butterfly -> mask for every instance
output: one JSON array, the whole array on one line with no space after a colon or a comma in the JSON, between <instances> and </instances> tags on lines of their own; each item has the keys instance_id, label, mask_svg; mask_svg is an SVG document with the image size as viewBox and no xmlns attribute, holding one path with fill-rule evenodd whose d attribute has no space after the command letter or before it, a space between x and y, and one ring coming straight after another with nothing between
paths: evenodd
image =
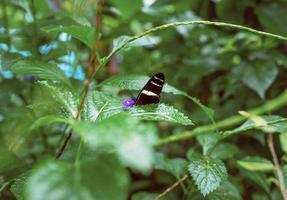
<instances>
[{"instance_id":1,"label":"butterfly","mask_svg":"<svg viewBox=\"0 0 287 200\"><path fill-rule=\"evenodd\" d=\"M156 104L160 102L160 94L162 90L165 81L165 77L163 73L158 73L153 76L152 76L139 93L136 99L128 99L123 102L124 109L125 108L129 108L134 106L135 105L139 105Z\"/></svg>"}]
</instances>

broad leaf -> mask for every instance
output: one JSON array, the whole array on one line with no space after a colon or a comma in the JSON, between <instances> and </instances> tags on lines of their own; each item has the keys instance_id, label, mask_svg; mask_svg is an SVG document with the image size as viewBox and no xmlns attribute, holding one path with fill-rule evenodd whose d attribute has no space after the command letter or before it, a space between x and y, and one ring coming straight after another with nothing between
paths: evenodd
<instances>
[{"instance_id":1,"label":"broad leaf","mask_svg":"<svg viewBox=\"0 0 287 200\"><path fill-rule=\"evenodd\" d=\"M11 71L17 74L30 75L36 76L40 78L40 79L53 80L57 80L62 82L68 85L72 85L66 77L63 71L55 65L50 63L43 62L30 59L23 59L25 60L20 60L13 64L11 68Z\"/></svg>"},{"instance_id":2,"label":"broad leaf","mask_svg":"<svg viewBox=\"0 0 287 200\"><path fill-rule=\"evenodd\" d=\"M11 67L12 66L18 61L22 59L22 56L20 54L16 53L1 53L0 56L0 70L2 67L2 70L9 70Z\"/></svg>"},{"instance_id":3,"label":"broad leaf","mask_svg":"<svg viewBox=\"0 0 287 200\"><path fill-rule=\"evenodd\" d=\"M82 42L87 46L90 48L92 48L94 39L95 32L93 27L87 26L74 25L66 26L58 26L50 25L52 26L43 27L42 30L48 32L64 32L69 34L76 39Z\"/></svg>"},{"instance_id":4,"label":"broad leaf","mask_svg":"<svg viewBox=\"0 0 287 200\"><path fill-rule=\"evenodd\" d=\"M281 133L280 133L279 137L282 150L286 153L287 153L287 126L284 131Z\"/></svg>"},{"instance_id":5,"label":"broad leaf","mask_svg":"<svg viewBox=\"0 0 287 200\"><path fill-rule=\"evenodd\" d=\"M286 190L287 188L287 165L284 165L283 168L282 172L283 170L284 181Z\"/></svg>"},{"instance_id":6,"label":"broad leaf","mask_svg":"<svg viewBox=\"0 0 287 200\"><path fill-rule=\"evenodd\" d=\"M151 77L139 75L120 75L118 76L114 76L106 80L99 84L99 86L106 87L110 87L119 89L124 90L135 90L139 91L143 88L146 83L150 78ZM214 122L213 115L214 115L214 111L201 103L197 98L193 97L192 97L186 93L166 83L165 82L162 92L165 93L171 93L175 95L179 95L184 96L191 100L196 104L208 115L210 119Z\"/></svg>"},{"instance_id":7,"label":"broad leaf","mask_svg":"<svg viewBox=\"0 0 287 200\"><path fill-rule=\"evenodd\" d=\"M245 86L246 85L257 93L260 97L264 99L265 98L265 94L267 90L271 85L274 81L278 73L278 70L274 62L270 60L266 61L256 62L252 65L247 63L245 67L244 65L242 81L244 82Z\"/></svg>"},{"instance_id":8,"label":"broad leaf","mask_svg":"<svg viewBox=\"0 0 287 200\"><path fill-rule=\"evenodd\" d=\"M136 106L131 109L129 109L129 113L142 119L149 120L159 120L177 123L185 125L191 125L193 124L191 120L188 117L171 106L170 106L163 104L152 104L154 105Z\"/></svg>"},{"instance_id":9,"label":"broad leaf","mask_svg":"<svg viewBox=\"0 0 287 200\"><path fill-rule=\"evenodd\" d=\"M211 157L215 159L219 159L223 160L225 159L234 158L235 154L237 154L238 153L240 149L235 145L231 143L223 142L222 142L216 146L211 153L210 156Z\"/></svg>"},{"instance_id":10,"label":"broad leaf","mask_svg":"<svg viewBox=\"0 0 287 200\"><path fill-rule=\"evenodd\" d=\"M245 157L245 158L238 161L237 160L237 164L243 168L244 168L251 171L272 171L274 167L273 166L272 162L264 158L258 157Z\"/></svg>"},{"instance_id":11,"label":"broad leaf","mask_svg":"<svg viewBox=\"0 0 287 200\"><path fill-rule=\"evenodd\" d=\"M194 158L190 163L188 167L188 169L192 177L202 194L205 196L219 187L223 180L224 181L227 177L227 172L224 163L220 160L213 159L201 157L194 157Z\"/></svg>"},{"instance_id":12,"label":"broad leaf","mask_svg":"<svg viewBox=\"0 0 287 200\"><path fill-rule=\"evenodd\" d=\"M187 170L188 163L185 159L181 158L175 158L171 159L167 158L164 154L158 153L156 154L155 163L155 169L163 170L173 175L178 179L182 177L182 176L186 174Z\"/></svg>"},{"instance_id":13,"label":"broad leaf","mask_svg":"<svg viewBox=\"0 0 287 200\"><path fill-rule=\"evenodd\" d=\"M56 85L50 84L44 81L39 81L38 83L40 87L38 88L36 97L34 103L31 105L29 105L29 108L33 109L36 113L39 112L42 114L49 115L60 115L66 118L72 119L76 117L79 103L79 99L77 95L69 88Z\"/></svg>"},{"instance_id":14,"label":"broad leaf","mask_svg":"<svg viewBox=\"0 0 287 200\"><path fill-rule=\"evenodd\" d=\"M84 105L83 110L81 114L82 119L87 120L93 122L97 120L102 120L119 113L124 111L123 107L122 102L121 100L98 91L94 91L89 93L88 93L85 104Z\"/></svg>"},{"instance_id":15,"label":"broad leaf","mask_svg":"<svg viewBox=\"0 0 287 200\"><path fill-rule=\"evenodd\" d=\"M151 170L154 160L153 154L154 154L153 146L156 142L157 138L155 134L155 130L152 126L146 125L142 125L138 123L138 119L131 116L126 113L122 113L103 120L95 123L83 122L76 122L74 125L74 131L81 136L82 140L87 143L90 148L94 149L98 149L103 148L108 150L115 151L121 160L124 164L142 172L148 172Z\"/></svg>"},{"instance_id":16,"label":"broad leaf","mask_svg":"<svg viewBox=\"0 0 287 200\"><path fill-rule=\"evenodd\" d=\"M135 12L140 11L140 10L142 7L143 1L139 0L128 0L124 1L112 0L111 2L116 6L124 18L128 18L132 16Z\"/></svg>"},{"instance_id":17,"label":"broad leaf","mask_svg":"<svg viewBox=\"0 0 287 200\"><path fill-rule=\"evenodd\" d=\"M73 164L62 161L49 160L38 165L32 172L25 187L25 199L34 200L38 200L44 197L46 200L63 199L85 199L89 200L96 199L112 199L123 200L127 198L127 196L129 181L128 173L117 160L110 155L109 156L97 155L95 159L82 161L78 164Z\"/></svg>"},{"instance_id":18,"label":"broad leaf","mask_svg":"<svg viewBox=\"0 0 287 200\"><path fill-rule=\"evenodd\" d=\"M36 129L42 126L46 126L51 124L54 123L66 123L70 122L65 118L57 115L49 115L42 117L34 121L30 128L32 130Z\"/></svg>"}]
</instances>

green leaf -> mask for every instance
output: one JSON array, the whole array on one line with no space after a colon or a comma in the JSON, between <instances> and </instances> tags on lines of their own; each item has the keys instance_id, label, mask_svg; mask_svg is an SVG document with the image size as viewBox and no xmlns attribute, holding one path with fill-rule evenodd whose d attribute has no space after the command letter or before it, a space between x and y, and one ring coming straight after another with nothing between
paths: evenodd
<instances>
[{"instance_id":1,"label":"green leaf","mask_svg":"<svg viewBox=\"0 0 287 200\"><path fill-rule=\"evenodd\" d=\"M140 10L142 7L143 2L140 0L128 0L124 1L112 0L112 4L116 6L116 8L118 8L124 18L128 18L132 16L135 12L140 11Z\"/></svg>"},{"instance_id":2,"label":"green leaf","mask_svg":"<svg viewBox=\"0 0 287 200\"><path fill-rule=\"evenodd\" d=\"M69 34L74 38L84 43L87 47L92 48L95 34L95 31L93 27L87 26L74 25L66 26L59 26L51 25L49 26L43 27L42 30L46 32L64 32Z\"/></svg>"},{"instance_id":3,"label":"green leaf","mask_svg":"<svg viewBox=\"0 0 287 200\"><path fill-rule=\"evenodd\" d=\"M219 187L222 182L222 181L226 180L227 176L227 172L224 163L220 160L201 157L194 157L194 158L190 163L188 167L188 169L192 177L202 194L205 196Z\"/></svg>"},{"instance_id":4,"label":"green leaf","mask_svg":"<svg viewBox=\"0 0 287 200\"><path fill-rule=\"evenodd\" d=\"M241 173L241 176L246 177L252 181L254 183L261 188L268 194L270 194L270 191L266 176L261 172L249 171L242 168L239 168Z\"/></svg>"},{"instance_id":5,"label":"green leaf","mask_svg":"<svg viewBox=\"0 0 287 200\"><path fill-rule=\"evenodd\" d=\"M144 86L150 78L151 77L140 75L119 75L117 76L112 76L111 78L107 79L99 84L98 87L100 86L103 87L105 86L119 89L124 90L135 90L140 91ZM166 83L165 82L162 92L165 93L170 93L178 95L182 95L183 92Z\"/></svg>"},{"instance_id":6,"label":"green leaf","mask_svg":"<svg viewBox=\"0 0 287 200\"><path fill-rule=\"evenodd\" d=\"M281 4L278 2L272 2L274 3L264 4L259 5L261 6L256 7L256 12L259 18L260 23L261 23L266 30L270 32L284 36L287 36L287 30L286 26L287 20L285 16L287 15L287 9L285 5L286 4Z\"/></svg>"},{"instance_id":7,"label":"green leaf","mask_svg":"<svg viewBox=\"0 0 287 200\"><path fill-rule=\"evenodd\" d=\"M155 169L163 170L175 176L175 178L179 179L184 175L186 174L188 163L185 159L181 158L177 158L171 159L167 158L164 154L160 153L157 153L155 159Z\"/></svg>"},{"instance_id":8,"label":"green leaf","mask_svg":"<svg viewBox=\"0 0 287 200\"><path fill-rule=\"evenodd\" d=\"M28 106L36 112L40 112L40 110L42 114L49 115L60 115L64 117L69 119L73 119L76 117L79 103L79 98L74 92L71 88L69 88L61 86L51 84L45 81L38 81L38 85L40 86L38 92L38 94L34 103L34 104Z\"/></svg>"},{"instance_id":9,"label":"green leaf","mask_svg":"<svg viewBox=\"0 0 287 200\"><path fill-rule=\"evenodd\" d=\"M286 126L284 131L280 133L279 137L282 150L286 153L287 153L287 128Z\"/></svg>"},{"instance_id":10,"label":"green leaf","mask_svg":"<svg viewBox=\"0 0 287 200\"><path fill-rule=\"evenodd\" d=\"M39 127L49 125L53 123L69 123L69 121L67 119L57 115L49 115L42 117L33 122L33 123L30 128L32 130L39 128Z\"/></svg>"},{"instance_id":11,"label":"green leaf","mask_svg":"<svg viewBox=\"0 0 287 200\"><path fill-rule=\"evenodd\" d=\"M239 152L239 148L235 145L230 143L222 142L215 147L210 155L210 157L214 158L215 159L220 159L222 160L232 158Z\"/></svg>"},{"instance_id":12,"label":"green leaf","mask_svg":"<svg viewBox=\"0 0 287 200\"><path fill-rule=\"evenodd\" d=\"M90 200L95 199L114 199L121 200L127 199L129 180L128 173L116 159L110 155L109 156L97 155L95 159L82 161L78 164L75 165L62 161L49 160L40 164L32 171L31 175L28 179L25 188L25 199L34 200L38 200L44 197L46 200L63 199L86 199Z\"/></svg>"},{"instance_id":13,"label":"green leaf","mask_svg":"<svg viewBox=\"0 0 287 200\"><path fill-rule=\"evenodd\" d=\"M240 200L242 199L240 194L238 190L232 183L228 181L224 181L216 190L208 195L208 199L211 200Z\"/></svg>"},{"instance_id":14,"label":"green leaf","mask_svg":"<svg viewBox=\"0 0 287 200\"><path fill-rule=\"evenodd\" d=\"M82 119L87 120L93 122L97 120L102 120L119 113L124 111L122 103L122 101L116 98L103 93L104 92L95 91L88 93L85 104L84 104L82 113L81 114Z\"/></svg>"},{"instance_id":15,"label":"green leaf","mask_svg":"<svg viewBox=\"0 0 287 200\"><path fill-rule=\"evenodd\" d=\"M209 152L209 151L213 149L215 145L219 142L220 138L220 135L216 133L206 133L208 134L203 134L196 137L197 140L201 146L203 150L203 155L207 155Z\"/></svg>"},{"instance_id":16,"label":"green leaf","mask_svg":"<svg viewBox=\"0 0 287 200\"><path fill-rule=\"evenodd\" d=\"M143 88L146 83L150 78L151 77L139 75L117 75L119 76L114 76L102 82L97 86L100 87L110 87L119 89L124 90L135 90L139 91ZM162 92L165 93L171 93L171 94L184 96L191 100L196 104L208 115L212 122L214 122L213 115L214 115L214 111L201 103L197 98L193 97L192 97L186 93L166 83L165 82Z\"/></svg>"},{"instance_id":17,"label":"green leaf","mask_svg":"<svg viewBox=\"0 0 287 200\"><path fill-rule=\"evenodd\" d=\"M170 122L177 123L184 125L191 125L193 124L191 120L189 118L179 111L171 106L170 106L163 104L152 104L154 105L136 106L131 109L129 109L129 113L140 118L140 119L149 120L161 120Z\"/></svg>"},{"instance_id":18,"label":"green leaf","mask_svg":"<svg viewBox=\"0 0 287 200\"><path fill-rule=\"evenodd\" d=\"M266 61L255 62L252 66L251 64L247 64L244 66L242 79L243 83L253 90L263 99L265 98L265 94L267 90L271 85L274 81L277 76L278 72L278 70L274 62L270 60Z\"/></svg>"},{"instance_id":19,"label":"green leaf","mask_svg":"<svg viewBox=\"0 0 287 200\"><path fill-rule=\"evenodd\" d=\"M2 53L1 51L0 58L0 69L2 68L3 71L8 70L17 62L22 59L22 56L20 54L16 53L6 53L8 52Z\"/></svg>"},{"instance_id":20,"label":"green leaf","mask_svg":"<svg viewBox=\"0 0 287 200\"><path fill-rule=\"evenodd\" d=\"M39 61L28 59L23 59L25 60L20 60L13 64L11 68L11 71L17 74L27 75L31 75L36 76L42 79L51 80L56 80L61 81L67 85L71 85L70 81L66 77L63 71L54 64Z\"/></svg>"},{"instance_id":21,"label":"green leaf","mask_svg":"<svg viewBox=\"0 0 287 200\"><path fill-rule=\"evenodd\" d=\"M280 116L276 115L267 115L265 116L260 116L260 122L265 122L264 124L262 123L258 123L254 120L249 119L240 126L239 127L232 130L226 131L222 134L224 134L224 136L228 136L234 134L246 131L253 129L266 129L274 131L272 132L277 132L282 133L287 127L287 123L285 122L281 122L279 121L285 119ZM265 125L263 125L267 123L271 123L274 122L279 122L274 124Z\"/></svg>"},{"instance_id":22,"label":"green leaf","mask_svg":"<svg viewBox=\"0 0 287 200\"><path fill-rule=\"evenodd\" d=\"M256 156L257 157L245 157L245 158L238 161L237 162L238 165L248 170L253 171L272 171L274 167L271 161L267 160L267 159Z\"/></svg>"},{"instance_id":23,"label":"green leaf","mask_svg":"<svg viewBox=\"0 0 287 200\"><path fill-rule=\"evenodd\" d=\"M10 191L11 189L11 191L16 198L18 200L24 200L24 187L26 183L27 178L26 176L22 176L22 177L16 179L11 186Z\"/></svg>"},{"instance_id":24,"label":"green leaf","mask_svg":"<svg viewBox=\"0 0 287 200\"><path fill-rule=\"evenodd\" d=\"M138 119L131 116L126 113L120 113L122 114L115 115L104 120L95 123L83 122L76 122L74 125L74 131L81 136L82 140L88 144L92 149L98 149L102 148L110 150L116 152L116 153L124 164L142 172L147 173L151 170L154 162L154 153L153 146L157 140L155 130L152 126L146 125L142 125L138 123Z\"/></svg>"}]
</instances>

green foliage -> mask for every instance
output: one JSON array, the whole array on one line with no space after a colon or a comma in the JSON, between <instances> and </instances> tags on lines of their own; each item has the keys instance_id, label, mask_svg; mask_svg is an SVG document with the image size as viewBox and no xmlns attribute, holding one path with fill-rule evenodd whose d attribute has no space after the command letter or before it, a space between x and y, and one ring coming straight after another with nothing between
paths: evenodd
<instances>
[{"instance_id":1,"label":"green foliage","mask_svg":"<svg viewBox=\"0 0 287 200\"><path fill-rule=\"evenodd\" d=\"M92 160L84 160L79 163L72 164L63 161L55 162L53 159L40 163L31 173L24 188L25 198L34 200L44 197L47 199L69 199L73 198L78 199L101 199L105 198L112 199L126 199L129 183L128 173L124 167L111 156L102 155L98 155ZM38 192L35 193L35 188Z\"/></svg>"},{"instance_id":2,"label":"green foliage","mask_svg":"<svg viewBox=\"0 0 287 200\"><path fill-rule=\"evenodd\" d=\"M211 1L187 0L176 1L152 0L71 1L67 0L2 0L0 6L0 182L0 199L51 199L55 200L74 199L157 199L170 200L174 199L217 200L263 199L276 200L285 198L283 189L287 184L287 135L286 101L287 35L286 23L287 9L285 1L251 0L236 1L230 0ZM165 73L165 80L160 103L126 109L123 105L123 100L136 97L151 76L159 72Z\"/></svg>"},{"instance_id":3,"label":"green foliage","mask_svg":"<svg viewBox=\"0 0 287 200\"><path fill-rule=\"evenodd\" d=\"M227 172L224 163L220 160L201 157L195 157L190 163L188 167L189 172L202 194L205 196L219 187L223 180L224 181L227 177Z\"/></svg>"}]
</instances>

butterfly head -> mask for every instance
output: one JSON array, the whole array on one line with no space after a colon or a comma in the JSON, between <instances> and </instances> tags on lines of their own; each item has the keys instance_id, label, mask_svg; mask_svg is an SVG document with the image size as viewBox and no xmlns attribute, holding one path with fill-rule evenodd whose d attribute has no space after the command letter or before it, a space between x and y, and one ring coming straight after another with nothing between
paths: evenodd
<instances>
[{"instance_id":1,"label":"butterfly head","mask_svg":"<svg viewBox=\"0 0 287 200\"><path fill-rule=\"evenodd\" d=\"M126 109L133 107L135 104L135 99L127 99L123 101L123 107Z\"/></svg>"}]
</instances>

